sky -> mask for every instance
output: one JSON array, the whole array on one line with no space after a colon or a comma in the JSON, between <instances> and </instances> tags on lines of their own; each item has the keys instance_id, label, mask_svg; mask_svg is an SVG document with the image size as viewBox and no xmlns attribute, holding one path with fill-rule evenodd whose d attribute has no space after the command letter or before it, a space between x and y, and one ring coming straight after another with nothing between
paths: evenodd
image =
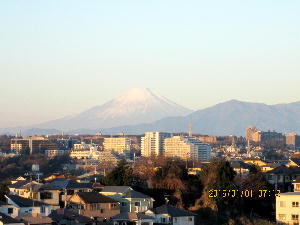
<instances>
[{"instance_id":1,"label":"sky","mask_svg":"<svg viewBox=\"0 0 300 225\"><path fill-rule=\"evenodd\" d=\"M0 127L10 127L34 124L80 112L96 105L100 105L133 87L148 88L186 107L196 110L232 99L271 104L300 101L300 1L288 0L253 0L249 1L235 0L220 1L182 0L112 0L108 1L46 0L41 1L27 0L0 1Z\"/></svg>"}]
</instances>

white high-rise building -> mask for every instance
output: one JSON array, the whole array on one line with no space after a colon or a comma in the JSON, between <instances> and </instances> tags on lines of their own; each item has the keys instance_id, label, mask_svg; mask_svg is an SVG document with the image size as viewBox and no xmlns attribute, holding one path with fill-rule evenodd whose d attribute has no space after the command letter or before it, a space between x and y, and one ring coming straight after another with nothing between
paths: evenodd
<instances>
[{"instance_id":1,"label":"white high-rise building","mask_svg":"<svg viewBox=\"0 0 300 225\"><path fill-rule=\"evenodd\" d=\"M211 146L203 143L196 139L196 138L191 137L173 136L175 137L165 139L164 142L164 156L168 157L186 159L190 159L206 161L210 159L211 157Z\"/></svg>"},{"instance_id":2,"label":"white high-rise building","mask_svg":"<svg viewBox=\"0 0 300 225\"><path fill-rule=\"evenodd\" d=\"M142 156L146 157L153 156L163 155L164 147L164 141L166 138L170 138L172 136L170 133L156 132L146 132L144 137L141 138L141 152Z\"/></svg>"}]
</instances>

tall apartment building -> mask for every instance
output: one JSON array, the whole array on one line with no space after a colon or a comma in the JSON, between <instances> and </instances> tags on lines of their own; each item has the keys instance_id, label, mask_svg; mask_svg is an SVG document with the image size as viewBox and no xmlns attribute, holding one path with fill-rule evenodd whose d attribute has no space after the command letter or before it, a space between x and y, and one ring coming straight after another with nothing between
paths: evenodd
<instances>
[{"instance_id":1,"label":"tall apartment building","mask_svg":"<svg viewBox=\"0 0 300 225\"><path fill-rule=\"evenodd\" d=\"M30 154L35 153L44 153L45 150L53 149L57 149L57 147L54 143L50 142L47 138L39 136L31 136L33 137L21 138L17 138L11 139L11 150L18 151L16 152L26 151L28 150Z\"/></svg>"},{"instance_id":2,"label":"tall apartment building","mask_svg":"<svg viewBox=\"0 0 300 225\"><path fill-rule=\"evenodd\" d=\"M164 141L164 156L168 157L184 159L184 160L188 159L192 159L206 161L210 159L211 155L211 147L201 142L195 138L189 137L175 136L171 138L166 138Z\"/></svg>"},{"instance_id":3,"label":"tall apartment building","mask_svg":"<svg viewBox=\"0 0 300 225\"><path fill-rule=\"evenodd\" d=\"M131 147L131 139L126 137L112 137L110 138L104 138L104 140L103 144L104 150L108 150L117 152L122 154L125 151L130 151Z\"/></svg>"},{"instance_id":4,"label":"tall apartment building","mask_svg":"<svg viewBox=\"0 0 300 225\"><path fill-rule=\"evenodd\" d=\"M170 138L172 136L170 133L156 132L146 132L144 137L141 138L141 152L142 156L147 157L151 156L155 156L162 155L164 150L164 141L166 138Z\"/></svg>"},{"instance_id":5,"label":"tall apartment building","mask_svg":"<svg viewBox=\"0 0 300 225\"><path fill-rule=\"evenodd\" d=\"M290 133L286 135L286 145L291 146L294 148L300 148L300 136L295 133Z\"/></svg>"},{"instance_id":6,"label":"tall apartment building","mask_svg":"<svg viewBox=\"0 0 300 225\"><path fill-rule=\"evenodd\" d=\"M254 126L253 126L246 128L246 138L247 142L248 140L254 142L260 142L260 135L261 131Z\"/></svg>"},{"instance_id":7,"label":"tall apartment building","mask_svg":"<svg viewBox=\"0 0 300 225\"><path fill-rule=\"evenodd\" d=\"M247 128L246 129L246 139L250 141L258 143L267 144L275 146L277 146L285 144L285 139L284 134L273 131L262 131L258 129L255 127L249 127Z\"/></svg>"}]
</instances>

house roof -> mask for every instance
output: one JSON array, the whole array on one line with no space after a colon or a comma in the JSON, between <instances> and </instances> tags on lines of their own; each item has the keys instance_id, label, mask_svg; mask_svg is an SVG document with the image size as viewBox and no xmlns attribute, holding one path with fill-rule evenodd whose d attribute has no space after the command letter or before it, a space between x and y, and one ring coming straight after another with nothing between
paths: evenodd
<instances>
[{"instance_id":1,"label":"house roof","mask_svg":"<svg viewBox=\"0 0 300 225\"><path fill-rule=\"evenodd\" d=\"M43 216L35 216L37 217L29 216L25 216L21 217L17 217L23 221L25 221L29 224L32 225L37 224L35 225L50 224L54 221L49 217Z\"/></svg>"},{"instance_id":2,"label":"house roof","mask_svg":"<svg viewBox=\"0 0 300 225\"><path fill-rule=\"evenodd\" d=\"M71 210L65 209L60 209L52 211L50 215L48 216L53 220L59 222L64 219L69 220L74 220L78 222L79 223L91 223L94 221L91 218L84 216L78 214Z\"/></svg>"},{"instance_id":3,"label":"house roof","mask_svg":"<svg viewBox=\"0 0 300 225\"><path fill-rule=\"evenodd\" d=\"M70 179L64 179L58 178L60 179L55 179L48 183L47 183L40 188L43 190L53 190L70 189L90 189L92 188L92 184L90 183L79 183Z\"/></svg>"},{"instance_id":4,"label":"house roof","mask_svg":"<svg viewBox=\"0 0 300 225\"><path fill-rule=\"evenodd\" d=\"M10 188L18 188L30 182L26 180L21 180L17 182L8 186Z\"/></svg>"},{"instance_id":5,"label":"house roof","mask_svg":"<svg viewBox=\"0 0 300 225\"><path fill-rule=\"evenodd\" d=\"M241 161L232 161L230 162L231 166L231 167L240 169L241 168L246 169L250 169L251 167L252 166L248 164Z\"/></svg>"},{"instance_id":6,"label":"house roof","mask_svg":"<svg viewBox=\"0 0 300 225\"><path fill-rule=\"evenodd\" d=\"M12 224L10 223L16 224L21 223L19 224L24 224L24 223L7 215L3 213L0 212L0 221L4 224Z\"/></svg>"},{"instance_id":7,"label":"house roof","mask_svg":"<svg viewBox=\"0 0 300 225\"><path fill-rule=\"evenodd\" d=\"M143 213L126 212L122 213L116 215L112 217L112 220L130 221L135 221L143 219L155 219L151 216L147 215Z\"/></svg>"},{"instance_id":8,"label":"house roof","mask_svg":"<svg viewBox=\"0 0 300 225\"><path fill-rule=\"evenodd\" d=\"M283 165L280 166L275 168L270 171L267 172L267 174L272 174L281 175L279 174L286 175L300 175L300 167L287 167Z\"/></svg>"},{"instance_id":9,"label":"house roof","mask_svg":"<svg viewBox=\"0 0 300 225\"><path fill-rule=\"evenodd\" d=\"M133 190L131 190L125 194L125 197L128 198L151 198L151 197L147 195L140 192Z\"/></svg>"},{"instance_id":10,"label":"house roof","mask_svg":"<svg viewBox=\"0 0 300 225\"><path fill-rule=\"evenodd\" d=\"M290 160L296 164L298 165L296 166L300 166L300 158L291 158Z\"/></svg>"},{"instance_id":11,"label":"house roof","mask_svg":"<svg viewBox=\"0 0 300 225\"><path fill-rule=\"evenodd\" d=\"M33 181L31 182L30 182L17 188L18 189L22 189L31 190L35 192L37 192L43 185L43 184Z\"/></svg>"},{"instance_id":12,"label":"house roof","mask_svg":"<svg viewBox=\"0 0 300 225\"><path fill-rule=\"evenodd\" d=\"M103 195L96 192L79 192L75 194L78 195L84 202L89 204L92 203L118 203L117 201L113 199Z\"/></svg>"},{"instance_id":13,"label":"house roof","mask_svg":"<svg viewBox=\"0 0 300 225\"><path fill-rule=\"evenodd\" d=\"M124 193L128 191L128 190L132 190L132 188L128 186L105 186L101 192L109 192Z\"/></svg>"},{"instance_id":14,"label":"house roof","mask_svg":"<svg viewBox=\"0 0 300 225\"><path fill-rule=\"evenodd\" d=\"M17 195L6 195L6 197L12 201L17 205L20 207L27 207L40 206L47 205L47 204L42 202L36 201L31 200L33 199L24 198Z\"/></svg>"},{"instance_id":15,"label":"house roof","mask_svg":"<svg viewBox=\"0 0 300 225\"><path fill-rule=\"evenodd\" d=\"M193 213L192 212L177 208L168 204L166 204L159 207L155 208L155 213L158 214L167 214L171 216L172 217L183 217L189 216L193 216L197 215Z\"/></svg>"}]
</instances>

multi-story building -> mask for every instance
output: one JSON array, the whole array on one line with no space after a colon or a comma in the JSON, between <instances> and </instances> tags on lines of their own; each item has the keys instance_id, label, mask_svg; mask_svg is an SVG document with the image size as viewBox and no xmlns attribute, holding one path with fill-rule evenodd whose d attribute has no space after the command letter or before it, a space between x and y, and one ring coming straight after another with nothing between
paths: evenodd
<instances>
[{"instance_id":1,"label":"multi-story building","mask_svg":"<svg viewBox=\"0 0 300 225\"><path fill-rule=\"evenodd\" d=\"M155 155L155 156L159 155L163 155L164 147L164 141L166 138L170 138L172 136L170 133L156 132L146 132L144 137L141 138L141 152L142 156L147 157Z\"/></svg>"},{"instance_id":2,"label":"multi-story building","mask_svg":"<svg viewBox=\"0 0 300 225\"><path fill-rule=\"evenodd\" d=\"M75 144L74 143L73 148L70 152L70 156L71 158L80 159L84 159L91 158L94 156L92 155L97 155L98 151L102 148L98 145L94 144L87 144L83 142L79 144Z\"/></svg>"},{"instance_id":3,"label":"multi-story building","mask_svg":"<svg viewBox=\"0 0 300 225\"><path fill-rule=\"evenodd\" d=\"M284 144L285 144L285 136L280 133L273 131L262 131L253 126L254 127L250 127L246 128L246 140L249 141L263 144L267 145L276 146L280 146Z\"/></svg>"},{"instance_id":4,"label":"multi-story building","mask_svg":"<svg viewBox=\"0 0 300 225\"><path fill-rule=\"evenodd\" d=\"M164 141L164 156L168 157L184 159L188 159L201 160L206 161L210 159L211 155L211 147L201 142L195 138L189 137L175 136L171 138L166 138Z\"/></svg>"},{"instance_id":5,"label":"multi-story building","mask_svg":"<svg viewBox=\"0 0 300 225\"><path fill-rule=\"evenodd\" d=\"M131 141L131 139L126 137L113 137L109 138L104 138L104 140L103 144L104 150L108 150L117 152L122 154L127 151L127 152L130 151Z\"/></svg>"},{"instance_id":6,"label":"multi-story building","mask_svg":"<svg viewBox=\"0 0 300 225\"><path fill-rule=\"evenodd\" d=\"M299 225L300 209L300 180L296 179L293 183L294 187L294 192L291 192L281 193L276 196L276 220L277 224L294 225L296 224ZM269 195L271 193L265 193Z\"/></svg>"},{"instance_id":7,"label":"multi-story building","mask_svg":"<svg viewBox=\"0 0 300 225\"><path fill-rule=\"evenodd\" d=\"M55 149L51 150L45 150L45 156L48 158L55 158L55 157L69 154L71 152L68 150L64 150Z\"/></svg>"},{"instance_id":8,"label":"multi-story building","mask_svg":"<svg viewBox=\"0 0 300 225\"><path fill-rule=\"evenodd\" d=\"M287 134L285 138L286 138L286 145L293 147L294 149L299 148L300 148L300 136L295 133L290 133L288 134Z\"/></svg>"},{"instance_id":9,"label":"multi-story building","mask_svg":"<svg viewBox=\"0 0 300 225\"><path fill-rule=\"evenodd\" d=\"M17 138L11 139L11 150L17 151L18 152L25 151L29 151L30 154L35 153L44 153L45 150L53 149L57 149L57 146L51 142L50 142L48 138L43 137L39 136L31 136L33 137L21 138Z\"/></svg>"},{"instance_id":10,"label":"multi-story building","mask_svg":"<svg viewBox=\"0 0 300 225\"><path fill-rule=\"evenodd\" d=\"M254 126L252 126L247 128L246 129L246 140L249 141L256 142L260 142L260 133L261 131Z\"/></svg>"}]
</instances>

